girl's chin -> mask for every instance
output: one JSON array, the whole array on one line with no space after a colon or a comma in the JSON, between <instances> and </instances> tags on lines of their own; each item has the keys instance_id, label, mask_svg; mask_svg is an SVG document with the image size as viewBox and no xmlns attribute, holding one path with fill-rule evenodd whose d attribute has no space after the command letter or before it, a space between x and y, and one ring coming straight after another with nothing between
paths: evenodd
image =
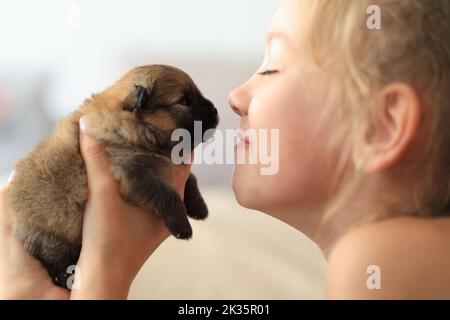
<instances>
[{"instance_id":1,"label":"girl's chin","mask_svg":"<svg viewBox=\"0 0 450 320\"><path fill-rule=\"evenodd\" d=\"M245 208L258 210L261 206L264 197L260 197L261 192L260 188L261 184L258 180L258 178L253 174L252 170L245 165L237 165L233 175L232 186L235 197L238 203Z\"/></svg>"}]
</instances>

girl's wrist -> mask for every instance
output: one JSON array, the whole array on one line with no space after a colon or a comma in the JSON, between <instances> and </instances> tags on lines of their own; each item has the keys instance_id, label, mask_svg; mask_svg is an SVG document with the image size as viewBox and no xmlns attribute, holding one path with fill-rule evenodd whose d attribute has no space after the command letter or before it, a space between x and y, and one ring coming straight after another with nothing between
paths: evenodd
<instances>
[{"instance_id":1,"label":"girl's wrist","mask_svg":"<svg viewBox=\"0 0 450 320\"><path fill-rule=\"evenodd\" d=\"M12 285L8 286L7 284L2 283L2 290L0 290L0 300L54 300L67 299L69 295L67 290L54 286L49 277L47 281L40 281L30 278L23 281L17 281Z\"/></svg>"},{"instance_id":2,"label":"girl's wrist","mask_svg":"<svg viewBox=\"0 0 450 320\"><path fill-rule=\"evenodd\" d=\"M111 261L107 261L103 260L99 257L95 257L94 259L84 260L81 257L76 269L72 290L71 299L113 299L111 300L127 299L128 293L135 275L131 270L127 270L124 266L120 266Z\"/></svg>"},{"instance_id":3,"label":"girl's wrist","mask_svg":"<svg viewBox=\"0 0 450 320\"><path fill-rule=\"evenodd\" d=\"M119 281L118 279L109 277L102 274L83 276L79 286L75 286L72 288L71 297L72 300L127 300L129 290L131 283Z\"/></svg>"}]
</instances>

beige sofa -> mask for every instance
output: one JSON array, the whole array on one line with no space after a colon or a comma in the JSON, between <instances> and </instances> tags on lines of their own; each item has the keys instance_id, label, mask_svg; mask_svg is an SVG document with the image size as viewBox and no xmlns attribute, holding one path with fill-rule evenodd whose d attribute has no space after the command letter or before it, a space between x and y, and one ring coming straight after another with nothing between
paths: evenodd
<instances>
[{"instance_id":1,"label":"beige sofa","mask_svg":"<svg viewBox=\"0 0 450 320\"><path fill-rule=\"evenodd\" d=\"M160 246L138 275L132 287L129 297L131 299L324 299L324 259L319 249L308 239L298 231L279 221L259 212L244 209L238 205L230 191L218 189L208 189L203 192L210 209L210 216L206 222L192 221L195 236L189 242L177 240L172 237Z\"/></svg>"}]
</instances>

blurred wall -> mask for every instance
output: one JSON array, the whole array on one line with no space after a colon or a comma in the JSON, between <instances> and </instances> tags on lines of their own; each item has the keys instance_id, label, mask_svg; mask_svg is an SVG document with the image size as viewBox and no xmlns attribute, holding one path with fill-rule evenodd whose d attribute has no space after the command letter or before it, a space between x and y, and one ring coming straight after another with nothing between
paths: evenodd
<instances>
[{"instance_id":1,"label":"blurred wall","mask_svg":"<svg viewBox=\"0 0 450 320\"><path fill-rule=\"evenodd\" d=\"M31 1L19 0L9 1L1 0L0 5L0 98L4 96L9 105L0 101L0 111L8 109L8 117L0 117L0 174L0 181L11 170L14 163L50 132L56 120L69 113L82 103L91 93L99 91L110 85L130 68L138 64L166 63L175 65L189 72L205 94L218 106L221 117L221 128L237 128L239 123L238 118L228 109L227 96L231 89L247 79L262 61L265 33L275 7L275 0L146 0L113 1L101 0L92 1L85 0L71 1L51 0ZM232 167L223 165L217 166L194 166L201 184L212 185L229 185Z\"/></svg>"}]
</instances>

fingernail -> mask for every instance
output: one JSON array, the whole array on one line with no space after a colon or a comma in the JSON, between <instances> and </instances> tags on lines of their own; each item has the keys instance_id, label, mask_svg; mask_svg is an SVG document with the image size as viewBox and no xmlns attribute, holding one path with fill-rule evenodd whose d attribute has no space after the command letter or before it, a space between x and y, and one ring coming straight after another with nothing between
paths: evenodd
<instances>
[{"instance_id":1,"label":"fingernail","mask_svg":"<svg viewBox=\"0 0 450 320\"><path fill-rule=\"evenodd\" d=\"M82 133L87 133L88 129L88 122L86 116L82 116L84 117L81 117L79 121L80 129Z\"/></svg>"},{"instance_id":2,"label":"fingernail","mask_svg":"<svg viewBox=\"0 0 450 320\"><path fill-rule=\"evenodd\" d=\"M11 183L14 178L15 174L15 171L13 171L9 177L8 180L8 184Z\"/></svg>"}]
</instances>

